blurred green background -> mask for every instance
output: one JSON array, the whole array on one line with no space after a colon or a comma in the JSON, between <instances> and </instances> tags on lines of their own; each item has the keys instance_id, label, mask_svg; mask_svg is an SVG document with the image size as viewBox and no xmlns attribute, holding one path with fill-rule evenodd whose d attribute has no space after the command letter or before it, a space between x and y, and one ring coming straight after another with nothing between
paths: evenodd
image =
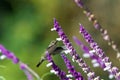
<instances>
[{"instance_id":1,"label":"blurred green background","mask_svg":"<svg viewBox=\"0 0 120 80\"><path fill-rule=\"evenodd\" d=\"M20 58L20 60L24 62L30 66L34 71L38 73L40 77L44 76L47 72L48 74L50 69L46 67L47 62L43 63L39 68L36 68L36 65L39 60L41 55L43 54L51 40L53 40L58 37L57 33L55 32L51 32L50 30L53 26L53 20L54 16L60 23L66 34L67 34L77 51L81 56L82 58L82 51L77 47L72 39L73 34L74 35L84 42L85 42L81 35L79 33L79 23L83 24L87 30L91 33L96 42L98 42L98 43L106 53L106 55L110 57L110 59L113 63L113 65L115 65L120 68L119 62L117 61L115 52L112 50L102 38L99 32L94 29L92 23L88 21L88 20L84 14L83 15L83 10L76 6L76 5L73 0L0 0L0 44L2 44L9 50L15 53L16 56ZM108 30L108 32L114 41L118 44L118 48L120 48L120 42L119 44L120 38L119 34L120 26L120 15L119 17L120 11L120 0L84 0L85 3L96 16L99 21L103 27L104 28ZM6 67L4 68L0 67L0 76L4 76L7 80L26 80L26 77L23 72L19 69L19 65L14 65L11 60L6 59L2 61L0 61L0 65L4 65ZM100 68L93 68L90 59L84 59L97 75L99 75L106 80L108 80L108 76L107 72L102 71ZM57 55L53 57L57 65L64 70L67 71L64 64L62 59L61 59L60 55ZM51 74L44 77L44 80L59 80L55 75ZM81 71L85 77L87 77L86 76L78 66L74 63L75 66L77 71Z\"/></svg>"}]
</instances>

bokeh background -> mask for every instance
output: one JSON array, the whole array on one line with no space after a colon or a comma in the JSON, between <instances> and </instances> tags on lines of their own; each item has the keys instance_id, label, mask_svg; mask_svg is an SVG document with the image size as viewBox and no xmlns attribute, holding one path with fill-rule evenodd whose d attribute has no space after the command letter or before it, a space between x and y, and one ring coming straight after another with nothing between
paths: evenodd
<instances>
[{"instance_id":1,"label":"bokeh background","mask_svg":"<svg viewBox=\"0 0 120 80\"><path fill-rule=\"evenodd\" d=\"M67 34L77 51L81 56L82 57L83 52L81 51L79 47L76 46L72 38L73 35L77 36L78 38L84 42L85 42L81 35L79 33L79 23L83 24L85 27L92 35L95 40L101 47L106 53L106 55L110 57L110 59L113 63L113 65L115 65L120 68L120 64L116 58L116 54L107 44L102 38L99 32L94 29L92 23L88 21L88 20L84 14L83 15L83 10L76 6L76 5L73 0L0 0L0 44L2 44L9 50L15 53L16 56L20 58L20 60L24 62L30 66L34 71L38 73L40 77L44 76L44 80L59 80L54 74L45 75L46 73L48 74L50 70L51 69L46 67L47 61L42 64L39 68L36 68L36 65L40 58L44 53L49 43L53 40L58 37L57 33L55 32L51 32L50 30L53 26L53 18L57 18L65 32ZM100 23L103 27L104 28L108 30L108 32L114 41L118 44L118 48L120 49L120 42L119 44L120 38L119 34L120 32L120 15L119 17L120 11L120 0L84 0L84 2L96 16ZM5 66L4 68L0 66L0 76L4 76L6 80L26 80L26 77L22 71L20 70L19 65L14 65L11 60L6 59L1 61L0 60L0 65ZM107 72L102 71L102 69L98 68L93 68L90 59L84 59L97 75L99 75L106 80L109 80L107 76L108 76ZM57 65L62 69L66 71L65 65L62 59L61 59L60 55L57 55L53 57ZM75 66L77 71L80 71L85 77L86 79L86 76L82 71L76 64L77 63L73 63Z\"/></svg>"}]
</instances>

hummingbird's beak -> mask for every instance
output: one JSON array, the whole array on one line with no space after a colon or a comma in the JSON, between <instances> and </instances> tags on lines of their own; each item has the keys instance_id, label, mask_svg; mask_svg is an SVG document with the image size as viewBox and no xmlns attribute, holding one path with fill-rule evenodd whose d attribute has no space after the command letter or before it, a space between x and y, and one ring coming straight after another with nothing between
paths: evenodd
<instances>
[{"instance_id":1,"label":"hummingbird's beak","mask_svg":"<svg viewBox=\"0 0 120 80\"><path fill-rule=\"evenodd\" d=\"M38 67L46 60L45 58L41 58L40 62L35 66Z\"/></svg>"}]
</instances>

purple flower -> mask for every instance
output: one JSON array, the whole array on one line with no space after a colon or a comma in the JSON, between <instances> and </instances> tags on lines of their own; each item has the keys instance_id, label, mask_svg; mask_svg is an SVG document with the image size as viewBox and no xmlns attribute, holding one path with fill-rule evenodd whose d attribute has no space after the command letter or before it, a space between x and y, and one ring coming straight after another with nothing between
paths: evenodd
<instances>
[{"instance_id":1,"label":"purple flower","mask_svg":"<svg viewBox=\"0 0 120 80\"><path fill-rule=\"evenodd\" d=\"M14 64L15 62L15 64L19 63L19 59L11 52L7 50L4 46L0 44L0 49L1 53L7 57L7 58L12 60Z\"/></svg>"},{"instance_id":2,"label":"purple flower","mask_svg":"<svg viewBox=\"0 0 120 80\"><path fill-rule=\"evenodd\" d=\"M70 72L75 79L76 80L84 80L81 74L80 73L75 71L74 66L73 67L71 63L64 54L61 54L62 57L66 65L68 70L70 70L67 72Z\"/></svg>"},{"instance_id":3,"label":"purple flower","mask_svg":"<svg viewBox=\"0 0 120 80\"><path fill-rule=\"evenodd\" d=\"M74 0L78 7L79 6L81 9L82 7L84 11L83 11L86 16L88 17L89 21L92 21L95 29L98 29L96 30L100 31L101 34L104 40L108 42L108 46L109 44L115 52L116 50L117 56L117 57L119 60L120 62L120 51L117 46L114 42L110 37L107 31L108 30L103 29L102 27L94 15L89 9L87 6L85 6L82 0Z\"/></svg>"},{"instance_id":4,"label":"purple flower","mask_svg":"<svg viewBox=\"0 0 120 80\"><path fill-rule=\"evenodd\" d=\"M100 67L104 68L105 66L102 62L102 61L95 53L94 55L95 51L93 50L89 50L89 48L83 44L80 40L76 39L78 38L74 36L73 38L77 45L81 47L81 48L84 52L84 57L89 57L93 60L92 61L94 67L98 67L100 64Z\"/></svg>"},{"instance_id":5,"label":"purple flower","mask_svg":"<svg viewBox=\"0 0 120 80\"><path fill-rule=\"evenodd\" d=\"M89 43L90 47L94 50L95 50L96 55L98 55L101 60L102 58L102 64L103 62L105 66L104 69L103 67L104 71L109 71L107 72L112 73L112 75L115 75L113 76L117 79L115 80L120 80L120 72L119 72L117 67L116 66L117 70L115 72L112 65L112 62L110 62L109 57L106 56L104 52L99 46L98 44L97 46L97 44L93 39L91 36L85 29L81 24L80 26L80 32L86 41L87 42ZM113 73L113 72L114 72L115 73Z\"/></svg>"},{"instance_id":6,"label":"purple flower","mask_svg":"<svg viewBox=\"0 0 120 80\"><path fill-rule=\"evenodd\" d=\"M83 60L83 59L79 57L79 56L76 52L76 51L73 47L71 43L70 44L69 40L63 31L61 27L57 21L56 20L55 18L54 21L54 28L50 29L53 30L51 31L56 30L59 36L61 38L57 40L61 40L60 39L63 41L63 43L66 47L68 50L68 51L72 57L73 62L75 60L77 62L84 72L85 73L87 74L89 80L96 79L97 78L97 80L99 80L99 78L100 77L96 77L94 72L90 70L90 69L87 65Z\"/></svg>"},{"instance_id":7,"label":"purple flower","mask_svg":"<svg viewBox=\"0 0 120 80\"><path fill-rule=\"evenodd\" d=\"M20 63L20 67L24 72L27 77L28 80L33 80L33 76L31 74L27 69L27 65L23 63Z\"/></svg>"},{"instance_id":8,"label":"purple flower","mask_svg":"<svg viewBox=\"0 0 120 80\"><path fill-rule=\"evenodd\" d=\"M82 8L84 6L82 0L74 0L77 5Z\"/></svg>"},{"instance_id":9,"label":"purple flower","mask_svg":"<svg viewBox=\"0 0 120 80\"><path fill-rule=\"evenodd\" d=\"M73 38L77 45L81 47L84 52L85 53L89 53L89 48L83 44L80 40L76 39L78 38L74 36Z\"/></svg>"},{"instance_id":10,"label":"purple flower","mask_svg":"<svg viewBox=\"0 0 120 80\"><path fill-rule=\"evenodd\" d=\"M68 80L70 79L66 77L66 73L59 68L54 62L52 59L51 55L46 51L46 58L49 62L50 63L46 66L50 67L48 66L52 66L53 71L52 69L51 72L55 74L62 80Z\"/></svg>"},{"instance_id":11,"label":"purple flower","mask_svg":"<svg viewBox=\"0 0 120 80\"><path fill-rule=\"evenodd\" d=\"M41 80L38 74L35 72L28 66L24 63L20 61L20 63L19 61L20 69L24 71L25 75L26 75L28 80L34 80L33 77L33 76L36 77L37 80Z\"/></svg>"},{"instance_id":12,"label":"purple flower","mask_svg":"<svg viewBox=\"0 0 120 80\"><path fill-rule=\"evenodd\" d=\"M13 53L9 51L2 45L0 45L0 52L2 53L2 57L0 57L1 58L3 59L4 56L7 58L12 60L14 64L18 64L19 62L20 67L24 72L26 75L28 79L29 80L33 80L32 74L33 75L39 80L40 80L40 77L30 68L25 64L18 59L14 54L15 53Z\"/></svg>"}]
</instances>

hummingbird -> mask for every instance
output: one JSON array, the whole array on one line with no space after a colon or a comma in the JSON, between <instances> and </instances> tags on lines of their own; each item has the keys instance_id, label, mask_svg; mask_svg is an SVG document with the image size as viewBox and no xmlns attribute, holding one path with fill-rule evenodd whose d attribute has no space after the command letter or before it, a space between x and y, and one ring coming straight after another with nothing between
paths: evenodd
<instances>
[{"instance_id":1,"label":"hummingbird","mask_svg":"<svg viewBox=\"0 0 120 80\"><path fill-rule=\"evenodd\" d=\"M58 41L56 40L55 40L51 41L51 42L46 50L46 52L47 50L50 55L55 55L61 53L65 50L66 50L66 47L64 46L57 46ZM46 54L44 54L40 59L39 63L35 66L38 67L46 60Z\"/></svg>"}]
</instances>

